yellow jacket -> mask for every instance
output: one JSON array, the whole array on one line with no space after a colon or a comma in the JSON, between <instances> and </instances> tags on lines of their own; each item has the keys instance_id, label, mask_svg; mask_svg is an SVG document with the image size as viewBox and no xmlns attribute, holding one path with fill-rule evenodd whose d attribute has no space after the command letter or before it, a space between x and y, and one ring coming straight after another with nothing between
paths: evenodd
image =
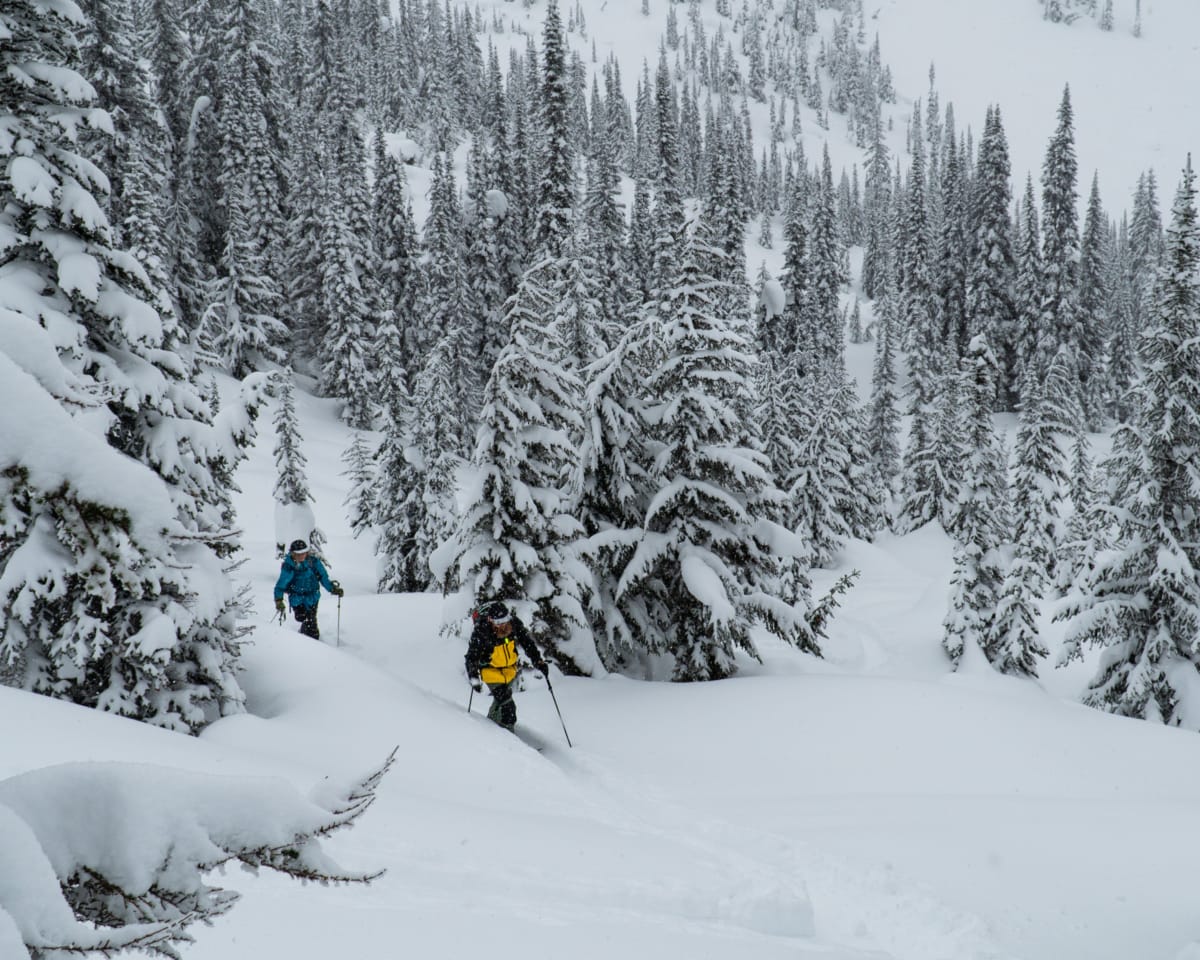
<instances>
[{"instance_id":1,"label":"yellow jacket","mask_svg":"<svg viewBox=\"0 0 1200 960\"><path fill-rule=\"evenodd\" d=\"M483 667L480 672L480 679L487 684L511 683L516 678L518 667L518 657L515 638L511 636L494 646L488 665Z\"/></svg>"}]
</instances>

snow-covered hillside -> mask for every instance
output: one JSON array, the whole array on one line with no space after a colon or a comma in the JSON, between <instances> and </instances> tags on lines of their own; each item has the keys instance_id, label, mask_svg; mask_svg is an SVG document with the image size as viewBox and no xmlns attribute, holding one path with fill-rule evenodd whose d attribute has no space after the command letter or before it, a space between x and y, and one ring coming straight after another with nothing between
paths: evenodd
<instances>
[{"instance_id":1,"label":"snow-covered hillside","mask_svg":"<svg viewBox=\"0 0 1200 960\"><path fill-rule=\"evenodd\" d=\"M261 613L246 664L247 714L218 721L197 740L2 688L0 723L27 732L3 752L0 777L69 760L133 760L212 773L279 774L304 791L363 774L398 746L397 762L358 828L326 843L339 862L360 870L388 869L374 886L327 889L233 872L217 881L245 893L245 900L185 953L194 960L284 957L295 960L400 952L448 960L481 954L516 960L612 956L962 960L1007 957L1025 960L1174 960L1200 930L1189 882L1200 848L1189 822L1200 793L1200 741L1195 735L1097 713L982 667L948 675L938 631L950 567L948 540L933 532L849 546L843 561L864 573L834 625L824 663L779 646L730 682L683 685L555 678L555 689L575 747L568 749L546 688L531 677L518 699L522 723L547 745L542 755L483 720L478 697L469 716L460 648L439 637L441 597L374 595L373 558L343 520L339 453L346 438L328 403L301 393L300 408L318 518L329 534L334 573L347 587L337 648L338 610L331 597L321 607L322 644L269 622L269 591L277 568L269 507L274 476L269 424L239 479L250 576Z\"/></svg>"},{"instance_id":2,"label":"snow-covered hillside","mask_svg":"<svg viewBox=\"0 0 1200 960\"><path fill-rule=\"evenodd\" d=\"M1042 20L1040 0L883 0L867 4L873 27L879 31L899 94L910 99L927 95L930 65L934 64L941 103L954 102L958 124L971 126L978 136L988 104L1001 106L1010 145L1014 181L1019 185L1030 172L1038 183L1047 142L1053 131L1058 98L1064 85L1070 85L1075 115L1081 194L1084 198L1093 171L1098 171L1105 204L1112 212L1128 208L1139 173L1156 170L1166 206L1188 154L1198 149L1195 90L1200 82L1200 7L1188 0L1152 0L1142 3L1142 37L1133 37L1135 0L1116 3L1114 31L1104 32L1088 17L1066 26Z\"/></svg>"},{"instance_id":3,"label":"snow-covered hillside","mask_svg":"<svg viewBox=\"0 0 1200 960\"><path fill-rule=\"evenodd\" d=\"M486 721L487 695L471 695L463 673L463 646L441 627L461 616L464 597L377 592L379 562L369 537L351 537L342 401L318 398L314 380L298 375L298 430L330 571L347 593L321 602L319 642L272 616L271 589L278 572L274 398L260 410L258 439L233 478L244 576L257 606L241 665L246 703L192 737L0 686L0 725L9 732L0 759L0 842L8 852L29 838L13 809L37 796L21 775L63 763L134 763L144 796L59 796L29 845L43 892L81 834L135 871L185 873L185 849L158 850L172 797L196 787L187 847L204 848L212 830L238 839L244 816L257 840L302 861L320 846L353 874L385 873L372 884L329 888L231 869L211 881L244 893L244 901L185 948L188 960L319 959L413 954L431 960L653 957L657 960L1198 960L1200 915L1193 886L1200 845L1192 820L1200 794L1200 738L1193 732L1111 716L1076 703L1100 654L1056 671L1063 629L1044 602L1038 627L1049 652L1038 679L1000 676L971 643L954 671L942 647L954 545L935 522L908 535L849 541L812 578L817 597L852 569L862 574L834 616L820 659L762 635L759 661L739 653L736 678L688 685L553 675L561 716L543 680L529 673L518 696L518 738ZM977 136L988 104L1003 108L1015 183L1038 176L1064 83L1072 86L1082 193L1097 168L1110 214L1120 214L1141 171L1154 167L1165 202L1194 137L1200 7L1192 0L1143 0L1141 38L1131 36L1134 0L1121 0L1115 29L1045 23L1038 0L876 0L866 11L898 90L888 142L903 163L904 126L936 66L936 93ZM14 368L0 432L6 466L68 462L74 486L112 480L104 495L157 537L170 511L106 468L119 454L94 436L107 385L87 397L94 410L71 419L72 384L37 385ZM605 0L574 4L571 45L593 65L615 54L630 98L644 62L656 63L667 0ZM0 960L37 940L10 918L35 926L51 917L0 853ZM547 6L487 0L482 21L505 26L487 37L506 53L537 36ZM864 161L837 114L826 131L806 106L801 133L809 165L828 147L835 171ZM393 754L395 761L354 831L322 836L339 797ZM430 171L409 130L383 129L393 147L418 154L407 175L419 223L429 210ZM252 814L216 797L229 777L272 777L238 795L266 798ZM866 397L874 346L847 344L846 367ZM747 268L779 269L783 244L763 247L748 230ZM214 372L228 420L241 416L240 383ZM11 329L55 327L54 318L24 305ZM109 768L79 766L63 780L97 784ZM767 106L752 105L757 148L766 140ZM70 836L54 837L52 812L78 817ZM99 453L58 442L77 427ZM714 35L721 23L710 0L696 8ZM47 268L25 294L66 281ZM58 355L46 343L46 378L62 377ZM1016 417L995 418L1011 450ZM5 371L23 340L0 348ZM1097 455L1112 446L1107 434L1092 437ZM33 396L52 411L31 419ZM465 174L467 142L453 156Z\"/></svg>"},{"instance_id":4,"label":"snow-covered hillside","mask_svg":"<svg viewBox=\"0 0 1200 960\"><path fill-rule=\"evenodd\" d=\"M1045 21L1041 0L878 0L864 4L867 41L879 36L884 63L892 70L898 101L884 111L893 126L888 146L902 156L906 125L916 102L929 100L931 66L940 107L953 104L960 134L971 128L978 143L987 107L998 104L1003 112L1016 194L1029 173L1038 184L1061 93L1069 84L1073 99L1082 209L1092 172L1098 172L1105 206L1116 213L1129 207L1138 176L1151 168L1157 173L1164 207L1188 154L1198 150L1195 91L1200 84L1200 8L1189 0L1158 0L1142 3L1142 36L1134 37L1135 0L1120 0L1114 6L1114 30L1105 33L1090 16L1065 25ZM621 63L626 95L631 98L644 61L653 71L671 3L651 1L649 18L641 14L641 0L583 0L586 32L567 35L572 46L591 64L594 43L598 63L613 54ZM808 156L817 159L828 145L835 172L863 164L863 153L846 137L844 117L832 114L830 130L820 129L811 110L804 108L802 139ZM521 6L491 1L479 7L522 31L487 34L499 50L523 49L527 34L538 35L545 12L544 1ZM426 214L425 171L413 169L414 203L418 221ZM757 148L766 142L767 108L751 103ZM749 261L752 269L764 258L773 266L779 251L762 251L750 236ZM700 5L709 36L725 23L707 1ZM827 36L835 13L823 11L823 31Z\"/></svg>"}]
</instances>

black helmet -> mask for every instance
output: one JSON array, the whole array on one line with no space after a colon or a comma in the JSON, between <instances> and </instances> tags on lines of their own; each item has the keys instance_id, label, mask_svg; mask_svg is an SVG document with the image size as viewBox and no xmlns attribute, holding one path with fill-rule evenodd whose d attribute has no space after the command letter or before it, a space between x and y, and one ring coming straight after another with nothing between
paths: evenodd
<instances>
[{"instance_id":1,"label":"black helmet","mask_svg":"<svg viewBox=\"0 0 1200 960\"><path fill-rule=\"evenodd\" d=\"M479 612L482 617L494 623L506 623L510 618L510 612L507 606L501 601L492 601L482 605Z\"/></svg>"},{"instance_id":2,"label":"black helmet","mask_svg":"<svg viewBox=\"0 0 1200 960\"><path fill-rule=\"evenodd\" d=\"M310 550L308 544L304 539L295 539L290 545L289 552L297 554L302 553L306 553Z\"/></svg>"}]
</instances>

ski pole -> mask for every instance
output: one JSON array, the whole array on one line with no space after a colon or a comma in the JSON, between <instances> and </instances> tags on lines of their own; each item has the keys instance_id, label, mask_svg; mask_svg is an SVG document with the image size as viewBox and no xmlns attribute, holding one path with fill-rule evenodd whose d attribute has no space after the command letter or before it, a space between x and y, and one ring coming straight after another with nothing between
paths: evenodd
<instances>
[{"instance_id":1,"label":"ski pole","mask_svg":"<svg viewBox=\"0 0 1200 960\"><path fill-rule=\"evenodd\" d=\"M337 599L337 618L336 641L336 646L340 648L340 621L341 599L342 599L340 594Z\"/></svg>"},{"instance_id":2,"label":"ski pole","mask_svg":"<svg viewBox=\"0 0 1200 960\"><path fill-rule=\"evenodd\" d=\"M574 748L572 744L555 695L549 677L548 670L544 675L546 682L560 720L569 748Z\"/></svg>"},{"instance_id":3,"label":"ski pole","mask_svg":"<svg viewBox=\"0 0 1200 960\"><path fill-rule=\"evenodd\" d=\"M471 686L468 704L468 713L471 713L473 700L473 695L475 691L473 686Z\"/></svg>"}]
</instances>

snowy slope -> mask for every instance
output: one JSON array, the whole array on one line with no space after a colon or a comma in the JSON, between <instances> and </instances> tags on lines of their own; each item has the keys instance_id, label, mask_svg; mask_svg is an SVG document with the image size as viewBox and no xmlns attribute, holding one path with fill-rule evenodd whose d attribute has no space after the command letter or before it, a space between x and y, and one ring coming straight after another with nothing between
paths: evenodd
<instances>
[{"instance_id":1,"label":"snowy slope","mask_svg":"<svg viewBox=\"0 0 1200 960\"><path fill-rule=\"evenodd\" d=\"M1142 37L1132 36L1135 0L1115 0L1115 30L1105 33L1088 17L1067 25L1043 21L1041 0L864 0L868 43L878 34L884 63L891 67L899 102L884 109L893 126L890 143L894 156L903 154L905 126L915 103L928 97L930 65L935 66L935 87L942 109L953 102L959 133L971 127L978 142L988 105L1000 105L1010 146L1015 196L1031 173L1039 193L1042 162L1064 86L1071 86L1082 205L1094 171L1098 171L1106 208L1117 214L1130 205L1138 174L1154 168L1160 181L1160 200L1166 209L1188 152L1199 150L1200 108L1194 92L1200 87L1200 5L1190 0L1142 0ZM620 61L626 96L632 102L643 61L656 68L668 7L664 0L651 0L649 18L640 14L641 0L581 0L586 33L571 32L567 39L592 71L612 53ZM492 41L506 64L508 48L524 49L528 33L540 42L546 0L518 5L498 0L478 4L487 15L498 9L506 31L481 37L481 44ZM847 139L843 118L832 114L830 130L821 130L811 109L802 107L803 143L811 164L829 147L835 175L857 163L862 170L863 153ZM751 102L757 156L767 141L767 107ZM729 37L730 21L716 15L713 0L701 0L702 16L709 39L723 24ZM424 220L427 181L418 170L414 190L418 222ZM771 263L773 254L749 243L751 272L764 257ZM835 14L827 10L820 19L827 36ZM560 3L565 19L572 4ZM677 6L682 30L686 18Z\"/></svg>"},{"instance_id":2,"label":"snowy slope","mask_svg":"<svg viewBox=\"0 0 1200 960\"><path fill-rule=\"evenodd\" d=\"M336 405L299 393L300 415L318 519L328 535L333 574L348 589L340 616L331 597L321 605L322 644L270 622L270 588L275 576L271 410L263 411L258 449L239 474L238 507L259 614L244 680L250 713L218 722L196 740L0 687L0 725L11 733L0 756L0 778L70 759L133 760L217 773L280 775L304 789L362 774L398 746L398 761L357 830L330 839L330 852L352 868L389 870L373 887L328 890L234 872L219 881L247 893L245 902L197 938L192 960L415 955L434 960L486 955L498 960L606 957L957 960L1191 960L1200 955L1200 918L1192 888L1200 847L1193 821L1200 790L1200 737L1090 711L1065 700L1085 678L1076 667L1032 683L998 677L976 663L951 676L939 644L951 566L949 544L936 529L847 547L836 570L819 573L818 589L851 567L864 573L834 623L824 662L773 647L733 681L689 686L555 679L575 748L567 751L548 692L533 680L518 698L522 721L548 746L541 755L480 719L467 714L460 650L437 635L443 604L437 596L377 596L371 545L350 539L341 504L347 489L339 455L350 440L333 416ZM1038 171L1063 81L1074 92L1081 171L1099 167L1109 206L1124 205L1139 171L1153 164L1165 199L1195 131L1200 6L1189 0L1146 2L1144 39L1128 37L1129 10L1118 9L1118 32L1043 24L1036 0L884 0L868 8L902 97L896 131L936 62L940 95L976 128L991 101L1003 105L1016 176ZM651 2L655 23L644 30L637 0L591 0L583 50L617 51L630 93L643 56L654 63L664 4ZM836 168L856 158L835 120L829 139ZM538 32L544 7L505 4L503 10ZM869 373L868 345L851 350L851 371ZM809 126L808 157L818 156L825 134ZM750 265L779 254L750 246Z\"/></svg>"},{"instance_id":3,"label":"snowy slope","mask_svg":"<svg viewBox=\"0 0 1200 960\"><path fill-rule=\"evenodd\" d=\"M0 688L0 724L36 732L3 753L0 777L66 759L134 759L212 772L281 774L302 789L362 774L399 745L398 761L358 828L327 842L332 855L352 868L389 870L374 887L327 890L232 873L221 881L247 893L244 904L199 936L193 960L273 956L299 960L399 952L446 960L480 954L526 960L563 957L842 958L1172 960L1200 931L1189 882L1200 848L1191 820L1200 794L1200 739L1190 734L1099 714L972 665L950 676L938 647L949 567L949 545L937 531L849 546L844 560L865 573L834 628L824 663L775 647L734 681L678 686L610 679L554 681L575 748L567 750L548 692L533 680L518 698L522 721L548 746L542 755L497 729L467 710L460 649L437 635L443 602L437 596L377 596L369 549L350 539L340 506L345 487L337 454L345 438L329 403L298 395L318 519L329 533L335 573L347 587L336 648L337 606L327 597L320 610L324 644L268 623L269 591L277 566L271 545L272 433L268 410L257 450L239 476L251 576L263 615L245 665L250 714L220 721L195 740Z\"/></svg>"},{"instance_id":4,"label":"snowy slope","mask_svg":"<svg viewBox=\"0 0 1200 960\"><path fill-rule=\"evenodd\" d=\"M1075 118L1081 197L1085 200L1093 171L1098 170L1106 207L1117 213L1129 206L1138 175L1151 167L1158 173L1161 203L1168 208L1187 154L1200 148L1196 91L1200 83L1200 6L1191 0L1143 0L1143 37L1133 37L1134 0L1120 0L1115 4L1116 22L1113 32L1103 32L1088 18L1066 25L1042 21L1040 0L868 0L867 8L880 37L900 95L910 98L926 95L930 63L934 64L941 103L954 102L959 127L969 123L979 137L987 105L1001 105L1018 193L1030 172L1040 193L1040 173L1046 145L1055 128L1056 110L1064 85L1070 85Z\"/></svg>"}]
</instances>

